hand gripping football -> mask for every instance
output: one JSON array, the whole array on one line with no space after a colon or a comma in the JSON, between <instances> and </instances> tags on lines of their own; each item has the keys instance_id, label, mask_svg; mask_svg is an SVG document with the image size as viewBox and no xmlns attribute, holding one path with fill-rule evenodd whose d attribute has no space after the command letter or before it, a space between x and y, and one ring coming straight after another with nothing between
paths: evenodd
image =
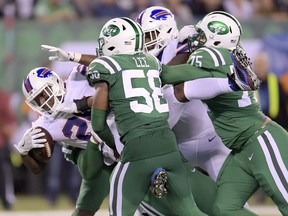
<instances>
[{"instance_id":1,"label":"hand gripping football","mask_svg":"<svg viewBox=\"0 0 288 216\"><path fill-rule=\"evenodd\" d=\"M28 154L36 160L36 161L44 163L47 163L48 161L51 157L53 153L54 147L54 141L50 133L45 129L41 127L37 127L35 128L40 128L43 133L46 134L42 137L39 137L39 139L43 139L45 137L47 141L48 142L44 143L45 146L41 148L34 148L30 150Z\"/></svg>"}]
</instances>

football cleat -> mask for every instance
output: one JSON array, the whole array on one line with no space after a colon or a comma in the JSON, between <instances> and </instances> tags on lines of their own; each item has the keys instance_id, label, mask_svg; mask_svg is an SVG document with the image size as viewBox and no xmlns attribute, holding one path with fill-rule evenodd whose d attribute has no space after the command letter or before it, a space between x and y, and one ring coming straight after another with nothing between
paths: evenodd
<instances>
[{"instance_id":1,"label":"football cleat","mask_svg":"<svg viewBox=\"0 0 288 216\"><path fill-rule=\"evenodd\" d=\"M158 167L153 173L151 179L151 184L150 189L153 194L158 198L162 198L166 193L167 195L167 190L166 185L168 178L166 171L166 170L161 167Z\"/></svg>"},{"instance_id":2,"label":"football cleat","mask_svg":"<svg viewBox=\"0 0 288 216\"><path fill-rule=\"evenodd\" d=\"M228 75L230 86L233 90L237 91L238 90L248 91L255 90L259 89L261 82L261 81L257 76L253 70L252 68L252 64L250 60L247 56L244 50L239 46L238 46L233 50L231 51L230 55L233 63L234 69L234 73L230 76Z\"/></svg>"}]
</instances>

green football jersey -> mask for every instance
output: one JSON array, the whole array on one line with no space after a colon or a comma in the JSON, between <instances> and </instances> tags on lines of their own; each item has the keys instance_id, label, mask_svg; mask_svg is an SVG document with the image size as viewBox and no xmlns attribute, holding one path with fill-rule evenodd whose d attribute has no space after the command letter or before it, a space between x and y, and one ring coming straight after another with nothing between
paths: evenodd
<instances>
[{"instance_id":1,"label":"green football jersey","mask_svg":"<svg viewBox=\"0 0 288 216\"><path fill-rule=\"evenodd\" d=\"M223 142L228 148L235 149L239 149L261 126L265 117L263 113L261 112L260 107L254 96L254 92L241 91L237 92L234 92L222 94L212 99L203 100L209 107L208 113L213 123L215 129L217 133L221 138ZM176 73L170 69L163 67L163 73L161 77L165 83L180 83L178 82L210 77L214 77L225 78L233 73L233 65L230 56L230 50L222 48L210 48L204 47L197 50L191 54L186 65L180 65L173 68L173 70L177 69ZM204 91L207 86L203 86ZM172 73L177 74L177 77Z\"/></svg>"},{"instance_id":2,"label":"green football jersey","mask_svg":"<svg viewBox=\"0 0 288 216\"><path fill-rule=\"evenodd\" d=\"M91 85L98 81L105 81L109 86L109 105L115 116L118 131L122 142L124 142L148 133L154 130L168 128L167 117L168 119L168 106L167 102L163 97L161 90L161 81L159 77L161 70L161 63L153 56L148 54L128 55L121 54L108 57L101 57L96 59L89 65L87 77Z\"/></svg>"}]
</instances>

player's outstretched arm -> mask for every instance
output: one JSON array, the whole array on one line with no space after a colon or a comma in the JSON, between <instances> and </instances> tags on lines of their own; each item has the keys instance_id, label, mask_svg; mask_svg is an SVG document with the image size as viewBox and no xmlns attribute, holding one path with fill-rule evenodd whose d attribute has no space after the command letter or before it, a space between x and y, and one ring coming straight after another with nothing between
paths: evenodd
<instances>
[{"instance_id":1,"label":"player's outstretched arm","mask_svg":"<svg viewBox=\"0 0 288 216\"><path fill-rule=\"evenodd\" d=\"M48 45L41 45L42 50L50 53L49 60L52 61L61 61L66 62L68 61L77 62L87 66L96 58L96 55L91 55L78 53L76 52L66 51L60 48Z\"/></svg>"},{"instance_id":2,"label":"player's outstretched arm","mask_svg":"<svg viewBox=\"0 0 288 216\"><path fill-rule=\"evenodd\" d=\"M246 91L255 90L259 89L261 82L261 81L257 76L253 70L252 68L252 64L250 60L247 56L245 51L243 50L241 46L237 46L234 50L231 51L230 55L233 63L234 69L233 68L234 72L231 76L228 76L231 87L234 91L241 90Z\"/></svg>"}]
</instances>

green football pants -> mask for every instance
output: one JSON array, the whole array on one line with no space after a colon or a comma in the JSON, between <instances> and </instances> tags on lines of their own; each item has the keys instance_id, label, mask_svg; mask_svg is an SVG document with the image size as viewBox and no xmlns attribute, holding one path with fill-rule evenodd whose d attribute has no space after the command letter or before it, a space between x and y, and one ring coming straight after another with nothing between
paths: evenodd
<instances>
[{"instance_id":1,"label":"green football pants","mask_svg":"<svg viewBox=\"0 0 288 216\"><path fill-rule=\"evenodd\" d=\"M244 146L242 150L237 152L233 150L227 158L219 174L217 182L217 196L213 210L215 216L226 215L232 216L236 215L243 216L255 214L244 209L243 208L244 203L252 196L259 186L262 187L265 192L275 203L284 216L288 216L288 153L288 134L284 129L274 122L271 122L255 133Z\"/></svg>"}]
</instances>

